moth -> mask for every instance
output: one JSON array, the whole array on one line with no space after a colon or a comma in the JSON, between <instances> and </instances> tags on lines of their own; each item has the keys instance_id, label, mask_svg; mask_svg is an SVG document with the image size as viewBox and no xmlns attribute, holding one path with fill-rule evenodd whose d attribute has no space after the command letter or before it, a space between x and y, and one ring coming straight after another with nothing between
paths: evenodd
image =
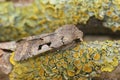
<instances>
[{"instance_id":1,"label":"moth","mask_svg":"<svg viewBox=\"0 0 120 80\"><path fill-rule=\"evenodd\" d=\"M12 49L15 53L14 58L16 61L19 61L27 59L31 57L36 56L48 51L63 49L70 48L68 47L72 46L78 42L83 41L82 36L83 38L83 32L78 29L75 25L65 25L59 28L54 32L52 33L42 34L40 35L27 37L22 39L15 42L12 42L11 45L13 44L15 46L11 46L11 51Z\"/></svg>"}]
</instances>

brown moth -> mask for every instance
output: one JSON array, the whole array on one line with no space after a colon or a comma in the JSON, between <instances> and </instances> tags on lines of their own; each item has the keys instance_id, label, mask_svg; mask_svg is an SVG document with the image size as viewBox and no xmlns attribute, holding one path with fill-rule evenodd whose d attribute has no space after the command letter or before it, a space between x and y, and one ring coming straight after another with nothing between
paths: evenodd
<instances>
[{"instance_id":1,"label":"brown moth","mask_svg":"<svg viewBox=\"0 0 120 80\"><path fill-rule=\"evenodd\" d=\"M82 41L83 33L84 32L80 31L77 27L74 26L76 25L65 25L59 28L54 32L53 33L43 34L41 35L28 37L20 40L16 42L16 47L14 59L17 61L23 60L31 57L34 56L41 54L41 53L53 50L57 50L56 49L58 50L60 47L64 47L65 46L70 47L68 46L66 45L68 45L76 43L76 41L80 40L79 41L79 42Z\"/></svg>"}]
</instances>

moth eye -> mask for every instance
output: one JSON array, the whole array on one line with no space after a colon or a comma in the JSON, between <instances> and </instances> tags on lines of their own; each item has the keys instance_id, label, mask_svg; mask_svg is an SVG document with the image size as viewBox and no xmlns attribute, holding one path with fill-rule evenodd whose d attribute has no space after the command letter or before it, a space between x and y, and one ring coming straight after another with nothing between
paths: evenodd
<instances>
[{"instance_id":1,"label":"moth eye","mask_svg":"<svg viewBox=\"0 0 120 80\"><path fill-rule=\"evenodd\" d=\"M39 45L38 50L42 50L41 49L43 45L47 45L50 46L51 44L51 42L45 44Z\"/></svg>"}]
</instances>

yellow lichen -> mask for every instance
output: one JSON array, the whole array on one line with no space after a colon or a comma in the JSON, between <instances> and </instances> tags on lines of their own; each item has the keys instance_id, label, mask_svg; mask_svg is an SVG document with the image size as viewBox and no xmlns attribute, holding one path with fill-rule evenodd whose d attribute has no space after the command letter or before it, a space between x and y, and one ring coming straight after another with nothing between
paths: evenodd
<instances>
[{"instance_id":1,"label":"yellow lichen","mask_svg":"<svg viewBox=\"0 0 120 80\"><path fill-rule=\"evenodd\" d=\"M78 55L80 54L77 53L73 54L74 59L75 58L78 58L80 56Z\"/></svg>"},{"instance_id":2,"label":"yellow lichen","mask_svg":"<svg viewBox=\"0 0 120 80\"><path fill-rule=\"evenodd\" d=\"M113 62L111 62L111 65L116 66L117 66L119 62L117 58L113 58Z\"/></svg>"},{"instance_id":3,"label":"yellow lichen","mask_svg":"<svg viewBox=\"0 0 120 80\"><path fill-rule=\"evenodd\" d=\"M88 72L88 73L92 72L92 68L89 64L85 64L83 67L83 71Z\"/></svg>"},{"instance_id":4,"label":"yellow lichen","mask_svg":"<svg viewBox=\"0 0 120 80\"><path fill-rule=\"evenodd\" d=\"M74 63L75 66L80 64L81 62L79 59L77 60L75 60Z\"/></svg>"},{"instance_id":5,"label":"yellow lichen","mask_svg":"<svg viewBox=\"0 0 120 80\"><path fill-rule=\"evenodd\" d=\"M88 80L88 79L84 77L81 77L77 80Z\"/></svg>"},{"instance_id":6,"label":"yellow lichen","mask_svg":"<svg viewBox=\"0 0 120 80\"><path fill-rule=\"evenodd\" d=\"M13 60L14 58L14 53L12 53L10 59L11 64L14 65L17 63Z\"/></svg>"},{"instance_id":7,"label":"yellow lichen","mask_svg":"<svg viewBox=\"0 0 120 80\"><path fill-rule=\"evenodd\" d=\"M74 76L75 74L75 72L70 70L67 71L69 77L70 76Z\"/></svg>"},{"instance_id":8,"label":"yellow lichen","mask_svg":"<svg viewBox=\"0 0 120 80\"><path fill-rule=\"evenodd\" d=\"M119 51L120 53L120 48L117 46L120 46L120 41L114 41L116 42L110 41L98 42L94 41L96 42L81 42L80 45L78 45L75 47L71 49L66 50L62 50L53 52L47 52L47 55L46 53L32 58L30 58L27 60L18 62L14 61L14 53L12 53L10 60L10 61L13 65L13 69L9 76L10 76L10 80L22 80L20 79L27 80L37 80L35 79L42 80L64 80L68 79L72 80L91 79L88 77L94 77L99 75L98 72L99 70L100 72L100 73L105 71L110 72L111 72L115 69L118 64L118 63L120 60L119 56L120 56ZM81 56L78 55L81 51L83 51L82 52ZM76 53L77 55L75 55ZM79 48L76 48L77 47ZM78 56L80 57L77 57Z\"/></svg>"},{"instance_id":9,"label":"yellow lichen","mask_svg":"<svg viewBox=\"0 0 120 80\"><path fill-rule=\"evenodd\" d=\"M120 21L119 16L120 18L120 14L119 10L120 10L119 0L112 0L114 1L106 0L84 0L45 0L46 1L40 0L34 0L31 5L23 7L14 7L13 3L11 2L6 2L0 3L0 26L1 24L0 30L2 30L0 33L0 35L3 37L0 37L0 41L13 40L17 40L22 38L26 36L35 35L37 35L41 33L49 32L53 31L59 27L65 24L74 24L81 23L86 24L89 19L94 16L98 19L100 20L104 20L104 26L105 26L112 29L113 31L120 30Z\"/></svg>"},{"instance_id":10,"label":"yellow lichen","mask_svg":"<svg viewBox=\"0 0 120 80\"><path fill-rule=\"evenodd\" d=\"M100 55L101 54L98 53L94 54L93 60L94 59L95 60L99 60L100 59Z\"/></svg>"},{"instance_id":11,"label":"yellow lichen","mask_svg":"<svg viewBox=\"0 0 120 80\"><path fill-rule=\"evenodd\" d=\"M114 67L110 65L106 65L108 66L102 66L101 69L102 73L103 71L110 72L114 70Z\"/></svg>"},{"instance_id":12,"label":"yellow lichen","mask_svg":"<svg viewBox=\"0 0 120 80\"><path fill-rule=\"evenodd\" d=\"M81 62L85 63L86 62L86 58L84 57L82 57L81 60Z\"/></svg>"}]
</instances>

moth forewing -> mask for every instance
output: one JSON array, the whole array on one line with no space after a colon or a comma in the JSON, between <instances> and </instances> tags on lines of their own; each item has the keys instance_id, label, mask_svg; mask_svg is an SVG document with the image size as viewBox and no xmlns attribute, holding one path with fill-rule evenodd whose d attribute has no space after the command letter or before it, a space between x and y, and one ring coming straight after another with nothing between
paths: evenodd
<instances>
[{"instance_id":1,"label":"moth forewing","mask_svg":"<svg viewBox=\"0 0 120 80\"><path fill-rule=\"evenodd\" d=\"M73 25L65 25L61 27L56 30L55 32L51 33L43 34L35 36L32 36L27 38L21 39L21 40L17 42L17 45L15 53L15 57L14 57L16 61L18 61L26 59L40 54L51 50L55 50L67 46L65 47L70 47L66 45L68 45L74 42L74 44L76 43L75 40L78 39L79 39L80 42L82 39L83 34L82 31L81 31L76 27Z\"/></svg>"}]
</instances>

